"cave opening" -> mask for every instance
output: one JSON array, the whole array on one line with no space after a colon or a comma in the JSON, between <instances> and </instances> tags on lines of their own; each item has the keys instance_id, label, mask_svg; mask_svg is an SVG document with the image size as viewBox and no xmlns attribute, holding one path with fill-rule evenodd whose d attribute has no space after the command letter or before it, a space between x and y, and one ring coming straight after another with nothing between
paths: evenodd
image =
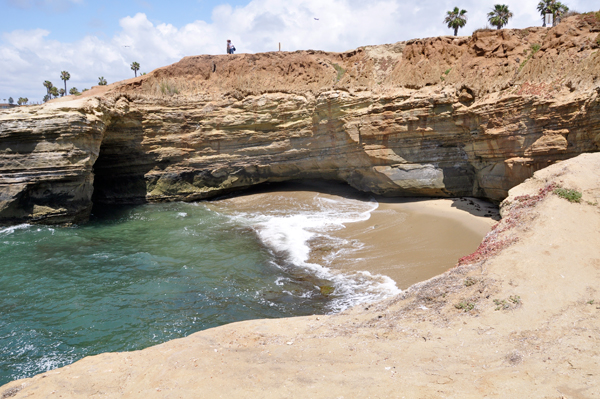
<instances>
[{"instance_id":1,"label":"cave opening","mask_svg":"<svg viewBox=\"0 0 600 399\"><path fill-rule=\"evenodd\" d=\"M92 170L94 177L92 200L93 206L93 212L99 207L114 205L141 204L146 202L146 188L145 175L152 167L153 160L142 147L142 132L141 123L129 120L118 120L108 126L99 150L99 154Z\"/></svg>"}]
</instances>

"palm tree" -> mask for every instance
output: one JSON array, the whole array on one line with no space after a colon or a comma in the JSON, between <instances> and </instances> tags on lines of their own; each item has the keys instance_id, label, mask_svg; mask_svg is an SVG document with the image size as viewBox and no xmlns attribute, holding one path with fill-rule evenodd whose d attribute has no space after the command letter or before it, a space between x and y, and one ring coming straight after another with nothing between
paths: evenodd
<instances>
[{"instance_id":1,"label":"palm tree","mask_svg":"<svg viewBox=\"0 0 600 399\"><path fill-rule=\"evenodd\" d=\"M495 4L493 10L487 14L489 23L493 26L495 26L500 29L507 24L509 19L513 17L513 14L509 10L507 5Z\"/></svg>"},{"instance_id":2,"label":"palm tree","mask_svg":"<svg viewBox=\"0 0 600 399\"><path fill-rule=\"evenodd\" d=\"M49 93L50 94L55 98L59 97L59 92L57 88L53 86L50 90Z\"/></svg>"},{"instance_id":3,"label":"palm tree","mask_svg":"<svg viewBox=\"0 0 600 399\"><path fill-rule=\"evenodd\" d=\"M19 106L24 105L28 102L28 98L20 97L17 102Z\"/></svg>"},{"instance_id":4,"label":"palm tree","mask_svg":"<svg viewBox=\"0 0 600 399\"><path fill-rule=\"evenodd\" d=\"M106 79L102 76L97 79L99 79L99 83L97 84L102 85L107 85L107 83Z\"/></svg>"},{"instance_id":5,"label":"palm tree","mask_svg":"<svg viewBox=\"0 0 600 399\"><path fill-rule=\"evenodd\" d=\"M140 68L140 64L136 62L133 62L131 65L131 69L134 70L135 76L136 78L137 76L137 72Z\"/></svg>"},{"instance_id":6,"label":"palm tree","mask_svg":"<svg viewBox=\"0 0 600 399\"><path fill-rule=\"evenodd\" d=\"M76 87L72 87L69 91L69 94L74 95L80 94Z\"/></svg>"},{"instance_id":7,"label":"palm tree","mask_svg":"<svg viewBox=\"0 0 600 399\"><path fill-rule=\"evenodd\" d=\"M555 0L542 0L538 3L537 7L537 11L541 13L543 23L542 27L546 27L545 13L550 12L550 8L553 3L555 3Z\"/></svg>"},{"instance_id":8,"label":"palm tree","mask_svg":"<svg viewBox=\"0 0 600 399\"><path fill-rule=\"evenodd\" d=\"M454 36L457 36L458 29L464 27L467 21L466 10L461 10L457 7L455 7L454 10L447 12L447 15L443 22L447 24L448 28L454 29Z\"/></svg>"},{"instance_id":9,"label":"palm tree","mask_svg":"<svg viewBox=\"0 0 600 399\"><path fill-rule=\"evenodd\" d=\"M43 84L44 86L47 90L47 94L51 93L50 92L50 90L53 86L53 85L50 81L46 80Z\"/></svg>"},{"instance_id":10,"label":"palm tree","mask_svg":"<svg viewBox=\"0 0 600 399\"><path fill-rule=\"evenodd\" d=\"M564 5L560 1L552 0L541 0L537 6L537 11L541 14L543 22L543 27L546 27L545 14L548 13L552 13L554 21L560 21L561 16L565 14L569 10L568 6Z\"/></svg>"},{"instance_id":11,"label":"palm tree","mask_svg":"<svg viewBox=\"0 0 600 399\"><path fill-rule=\"evenodd\" d=\"M64 81L65 89L64 87L65 93L67 90L66 81L70 79L70 75L69 72L65 71L61 71L61 74L60 79Z\"/></svg>"},{"instance_id":12,"label":"palm tree","mask_svg":"<svg viewBox=\"0 0 600 399\"><path fill-rule=\"evenodd\" d=\"M63 97L66 93L65 89L61 88L59 91L60 96Z\"/></svg>"},{"instance_id":13,"label":"palm tree","mask_svg":"<svg viewBox=\"0 0 600 399\"><path fill-rule=\"evenodd\" d=\"M568 6L557 1L551 11L553 11L554 16L553 17L555 21L560 22L561 19L563 15L567 13L569 10Z\"/></svg>"}]
</instances>

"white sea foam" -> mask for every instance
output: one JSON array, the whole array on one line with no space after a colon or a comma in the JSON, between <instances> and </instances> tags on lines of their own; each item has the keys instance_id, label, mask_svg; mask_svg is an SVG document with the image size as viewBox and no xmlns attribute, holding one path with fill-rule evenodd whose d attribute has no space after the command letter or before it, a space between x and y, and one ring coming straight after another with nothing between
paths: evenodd
<instances>
[{"instance_id":1,"label":"white sea foam","mask_svg":"<svg viewBox=\"0 0 600 399\"><path fill-rule=\"evenodd\" d=\"M15 379L27 378L34 374L50 371L71 363L77 360L76 355L74 354L72 349L67 351L61 352L55 348L59 345L55 344L50 348L46 347L47 353L46 353L40 357L35 357L35 359L26 363L16 365L16 367L12 370L11 377ZM25 356L35 354L39 352L41 348L36 348L34 345L29 343L22 346L16 350L7 354L8 355L14 357Z\"/></svg>"},{"instance_id":2,"label":"white sea foam","mask_svg":"<svg viewBox=\"0 0 600 399\"><path fill-rule=\"evenodd\" d=\"M24 229L30 227L30 225L28 224L21 224L19 225L11 226L1 229L0 230L0 235L8 235L13 233L17 230Z\"/></svg>"},{"instance_id":3,"label":"white sea foam","mask_svg":"<svg viewBox=\"0 0 600 399\"><path fill-rule=\"evenodd\" d=\"M369 220L371 213L379 206L375 200L368 202L349 199L333 199L316 195L311 205L302 204L286 207L286 211L279 209L258 210L254 212L237 213L234 217L238 223L252 226L262 243L276 254L285 257L290 264L303 269L320 279L330 281L334 289L329 306L332 312L341 311L352 306L385 298L400 292L393 280L386 276L372 274L368 272L343 272L326 267L336 257L349 255L348 253L362 247L362 243L356 240L351 242L332 235L334 231L345 228L345 224ZM310 262L311 241L321 239L333 243L334 249L322 259L324 264ZM276 282L281 286L282 280Z\"/></svg>"},{"instance_id":4,"label":"white sea foam","mask_svg":"<svg viewBox=\"0 0 600 399\"><path fill-rule=\"evenodd\" d=\"M279 286L283 286L286 282L287 283L291 281L291 279L284 277L278 277L275 282L275 284Z\"/></svg>"}]
</instances>

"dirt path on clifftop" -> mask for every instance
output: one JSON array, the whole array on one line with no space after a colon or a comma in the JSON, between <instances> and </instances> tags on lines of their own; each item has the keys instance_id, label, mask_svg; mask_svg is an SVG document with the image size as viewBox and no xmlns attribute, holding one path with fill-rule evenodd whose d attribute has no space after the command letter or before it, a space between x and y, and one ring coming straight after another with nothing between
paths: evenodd
<instances>
[{"instance_id":1,"label":"dirt path on clifftop","mask_svg":"<svg viewBox=\"0 0 600 399\"><path fill-rule=\"evenodd\" d=\"M69 366L27 379L10 383L0 389L1 398L97 398L393 398L600 398L600 252L600 154L586 154L544 169L514 190L503 204L503 219L472 258L476 263L460 266L438 277L412 287L399 296L383 302L361 307L336 315L287 319L246 321L212 329L137 352L104 354L86 358ZM583 192L583 203L572 203L551 193L555 184Z\"/></svg>"}]
</instances>

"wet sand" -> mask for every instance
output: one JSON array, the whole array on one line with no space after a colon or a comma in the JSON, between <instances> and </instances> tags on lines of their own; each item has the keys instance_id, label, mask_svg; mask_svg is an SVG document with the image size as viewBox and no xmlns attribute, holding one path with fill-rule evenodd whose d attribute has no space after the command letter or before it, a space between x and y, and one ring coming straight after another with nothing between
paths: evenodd
<instances>
[{"instance_id":1,"label":"wet sand","mask_svg":"<svg viewBox=\"0 0 600 399\"><path fill-rule=\"evenodd\" d=\"M385 275L393 279L399 288L405 289L417 282L423 281L440 274L457 264L458 259L475 251L498 217L497 207L491 203L469 198L448 199L382 198L360 192L346 185L326 182L295 182L268 186L248 192L243 195L212 202L219 208L237 212L264 210L269 213L275 210L289 212L310 209L317 196L328 198L333 200L348 199L370 202L376 201L378 205L368 220L344 224L345 228L330 232L329 236L340 240L318 238L309 243L311 248L310 261L343 272L367 271L373 274Z\"/></svg>"},{"instance_id":2,"label":"wet sand","mask_svg":"<svg viewBox=\"0 0 600 399\"><path fill-rule=\"evenodd\" d=\"M478 211L474 206L471 212L451 206L459 199L431 199L427 200L410 199L404 200L381 202L368 221L349 224L339 233L343 238L360 240L365 243L365 247L354 254L355 259L339 259L330 266L342 270L367 270L373 273L386 275L395 280L399 288L404 289L418 282L423 281L440 274L454 266L460 258L475 251L495 221L491 217L477 216ZM481 201L481 205L495 211L495 206Z\"/></svg>"}]
</instances>

